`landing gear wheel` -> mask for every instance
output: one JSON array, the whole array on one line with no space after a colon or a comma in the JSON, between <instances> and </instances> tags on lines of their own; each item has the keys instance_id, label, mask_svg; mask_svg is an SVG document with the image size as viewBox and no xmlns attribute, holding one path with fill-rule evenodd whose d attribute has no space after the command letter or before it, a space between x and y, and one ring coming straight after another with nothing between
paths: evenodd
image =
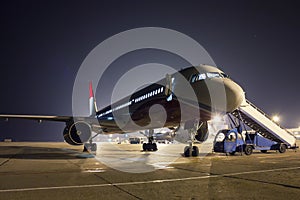
<instances>
[{"instance_id":1,"label":"landing gear wheel","mask_svg":"<svg viewBox=\"0 0 300 200\"><path fill-rule=\"evenodd\" d=\"M236 152L237 151L232 151L234 152L229 152L230 155L234 156Z\"/></svg>"},{"instance_id":2,"label":"landing gear wheel","mask_svg":"<svg viewBox=\"0 0 300 200\"><path fill-rule=\"evenodd\" d=\"M158 149L157 148L157 144L155 143L143 143L143 147L142 145L143 151L157 151Z\"/></svg>"},{"instance_id":3,"label":"landing gear wheel","mask_svg":"<svg viewBox=\"0 0 300 200\"><path fill-rule=\"evenodd\" d=\"M153 151L157 151L158 150L157 145L158 144L154 143L152 145L152 149Z\"/></svg>"},{"instance_id":4,"label":"landing gear wheel","mask_svg":"<svg viewBox=\"0 0 300 200\"><path fill-rule=\"evenodd\" d=\"M83 152L92 152L90 151L95 152L97 151L97 144L95 143L87 143L83 145L85 146L84 147Z\"/></svg>"},{"instance_id":5,"label":"landing gear wheel","mask_svg":"<svg viewBox=\"0 0 300 200\"><path fill-rule=\"evenodd\" d=\"M194 157L199 156L199 148L197 146L193 146L192 149L192 156ZM184 156L186 157L190 157L191 156L190 153L190 146L186 146L184 149Z\"/></svg>"},{"instance_id":6,"label":"landing gear wheel","mask_svg":"<svg viewBox=\"0 0 300 200\"><path fill-rule=\"evenodd\" d=\"M278 149L280 153L285 153L286 151L286 145L284 144L280 144L280 145L279 149Z\"/></svg>"},{"instance_id":7,"label":"landing gear wheel","mask_svg":"<svg viewBox=\"0 0 300 200\"><path fill-rule=\"evenodd\" d=\"M147 143L143 143L142 147L144 152L145 151L147 150Z\"/></svg>"},{"instance_id":8,"label":"landing gear wheel","mask_svg":"<svg viewBox=\"0 0 300 200\"><path fill-rule=\"evenodd\" d=\"M244 151L246 155L251 155L253 153L253 149L252 146L248 145L246 145Z\"/></svg>"},{"instance_id":9,"label":"landing gear wheel","mask_svg":"<svg viewBox=\"0 0 300 200\"><path fill-rule=\"evenodd\" d=\"M92 151L96 152L97 150L97 144L96 143L92 143L91 146L91 151Z\"/></svg>"},{"instance_id":10,"label":"landing gear wheel","mask_svg":"<svg viewBox=\"0 0 300 200\"><path fill-rule=\"evenodd\" d=\"M267 150L261 150L261 153L267 153Z\"/></svg>"},{"instance_id":11,"label":"landing gear wheel","mask_svg":"<svg viewBox=\"0 0 300 200\"><path fill-rule=\"evenodd\" d=\"M199 156L199 148L197 146L193 146L192 156L196 157Z\"/></svg>"},{"instance_id":12,"label":"landing gear wheel","mask_svg":"<svg viewBox=\"0 0 300 200\"><path fill-rule=\"evenodd\" d=\"M190 147L188 146L187 145L184 149L184 156L186 157L190 157Z\"/></svg>"},{"instance_id":13,"label":"landing gear wheel","mask_svg":"<svg viewBox=\"0 0 300 200\"><path fill-rule=\"evenodd\" d=\"M89 148L88 149L88 144L84 144L84 147L83 152L88 152Z\"/></svg>"}]
</instances>

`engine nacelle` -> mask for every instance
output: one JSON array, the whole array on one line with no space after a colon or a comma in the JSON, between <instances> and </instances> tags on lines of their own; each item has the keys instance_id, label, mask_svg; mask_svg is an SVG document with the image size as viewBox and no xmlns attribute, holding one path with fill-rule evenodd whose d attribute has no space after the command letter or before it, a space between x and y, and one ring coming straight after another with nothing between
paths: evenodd
<instances>
[{"instance_id":1,"label":"engine nacelle","mask_svg":"<svg viewBox=\"0 0 300 200\"><path fill-rule=\"evenodd\" d=\"M77 121L79 122L72 123L71 125L67 125L64 130L63 135L66 142L71 145L81 145L85 143L90 139L92 134L91 127L88 123L81 121Z\"/></svg>"}]
</instances>

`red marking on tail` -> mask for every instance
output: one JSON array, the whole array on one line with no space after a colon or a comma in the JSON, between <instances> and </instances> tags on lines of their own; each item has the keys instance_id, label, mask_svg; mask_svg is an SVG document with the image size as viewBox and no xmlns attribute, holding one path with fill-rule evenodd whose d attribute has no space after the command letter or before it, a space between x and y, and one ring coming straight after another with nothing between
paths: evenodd
<instances>
[{"instance_id":1,"label":"red marking on tail","mask_svg":"<svg viewBox=\"0 0 300 200\"><path fill-rule=\"evenodd\" d=\"M92 82L90 82L89 87L89 95L90 93L89 98L95 97L94 96L92 84Z\"/></svg>"}]
</instances>

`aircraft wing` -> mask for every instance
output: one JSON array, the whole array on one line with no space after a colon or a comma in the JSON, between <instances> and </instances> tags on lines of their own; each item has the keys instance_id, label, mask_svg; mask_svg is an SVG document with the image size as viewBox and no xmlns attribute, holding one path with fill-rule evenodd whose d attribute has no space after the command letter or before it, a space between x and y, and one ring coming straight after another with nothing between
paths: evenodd
<instances>
[{"instance_id":1,"label":"aircraft wing","mask_svg":"<svg viewBox=\"0 0 300 200\"><path fill-rule=\"evenodd\" d=\"M92 86L92 82L90 82L89 87L90 97L89 101L90 105L90 116L92 117L87 117L67 116L59 116L39 115L28 115L16 114L18 115L10 114L0 114L0 119L2 118L6 120L11 119L9 118L22 119L38 120L39 122L44 121L51 121L66 122L70 122L75 120L73 119L84 121L90 123L90 124L95 123L96 119L97 118L91 116L95 116L97 108L96 107L96 103L94 99L94 94Z\"/></svg>"},{"instance_id":2,"label":"aircraft wing","mask_svg":"<svg viewBox=\"0 0 300 200\"><path fill-rule=\"evenodd\" d=\"M99 126L99 124L96 118L94 117L82 117L64 116L55 116L37 115L18 115L0 114L0 120L1 118L7 121L10 119L20 119L37 120L38 122L47 121L54 121L59 122L72 123L75 121L83 121L87 123L88 123L94 127L97 127L102 128L102 126Z\"/></svg>"},{"instance_id":3,"label":"aircraft wing","mask_svg":"<svg viewBox=\"0 0 300 200\"><path fill-rule=\"evenodd\" d=\"M44 121L42 120L49 121L54 121L67 122L73 119L73 117L71 116L51 116L35 115L8 115L2 114L1 113L0 118L3 118L7 120L11 118L20 119L24 119L39 120Z\"/></svg>"}]
</instances>

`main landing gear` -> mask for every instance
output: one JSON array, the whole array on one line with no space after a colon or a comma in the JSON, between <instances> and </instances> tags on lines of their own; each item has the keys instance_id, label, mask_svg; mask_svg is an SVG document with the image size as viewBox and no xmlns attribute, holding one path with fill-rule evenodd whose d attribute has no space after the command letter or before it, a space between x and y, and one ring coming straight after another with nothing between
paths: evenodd
<instances>
[{"instance_id":1,"label":"main landing gear","mask_svg":"<svg viewBox=\"0 0 300 200\"><path fill-rule=\"evenodd\" d=\"M155 130L151 129L149 131L148 139L148 143L143 143L143 147L142 145L143 151L155 151L159 150L157 149L157 145L158 144L154 143L153 139L154 141L153 137L154 131Z\"/></svg>"},{"instance_id":2,"label":"main landing gear","mask_svg":"<svg viewBox=\"0 0 300 200\"><path fill-rule=\"evenodd\" d=\"M91 140L89 143L85 143L84 145L84 149L83 152L96 152L97 150L97 144L92 142Z\"/></svg>"},{"instance_id":3,"label":"main landing gear","mask_svg":"<svg viewBox=\"0 0 300 200\"><path fill-rule=\"evenodd\" d=\"M189 157L192 156L194 157L199 156L199 148L197 146L193 146L194 140L195 142L195 137L199 128L203 125L203 122L199 123L199 121L198 120L194 120L192 121L188 121L184 124L184 128L186 131L187 129L190 136L190 140L188 141L189 145L184 148L184 153L183 153L185 157Z\"/></svg>"},{"instance_id":4,"label":"main landing gear","mask_svg":"<svg viewBox=\"0 0 300 200\"><path fill-rule=\"evenodd\" d=\"M101 133L97 133L97 134L90 138L88 143L85 143L84 146L83 152L96 152L97 150L97 144L95 143L93 143L93 139Z\"/></svg>"}]
</instances>

